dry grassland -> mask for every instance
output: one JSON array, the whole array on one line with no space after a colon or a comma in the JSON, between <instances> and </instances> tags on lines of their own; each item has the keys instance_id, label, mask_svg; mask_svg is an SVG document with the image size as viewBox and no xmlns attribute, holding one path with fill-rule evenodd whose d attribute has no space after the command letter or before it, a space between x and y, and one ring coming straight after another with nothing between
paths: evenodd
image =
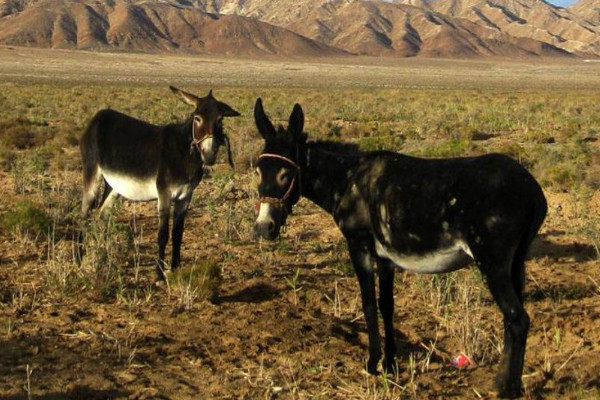
<instances>
[{"instance_id":1,"label":"dry grassland","mask_svg":"<svg viewBox=\"0 0 600 400\"><path fill-rule=\"evenodd\" d=\"M301 103L307 117L305 128L311 137L359 142L364 149L391 149L416 155L440 157L503 152L523 162L541 182L549 201L549 215L527 263L526 307L532 319L524 376L527 399L600 399L600 63L571 62L549 65L539 62L342 59L338 60L240 60L0 48L0 221L0 398L93 398L405 399L489 398L501 350L501 316L475 269L442 276L396 275L395 296L399 373L395 376L365 376L367 340L358 291L342 238L330 218L308 201L300 201L281 239L271 244L252 237L256 188L251 166L261 147L251 114L256 97L261 96L272 119L284 123L295 101ZM80 167L77 140L91 115L107 106L158 124L182 119L191 111L168 92L168 83L201 94L213 87L215 95L244 114L225 123L234 146L235 172L218 164L196 190L185 233L182 254L184 269L160 289L153 286L156 225L155 204L120 203L108 223L85 223L79 219ZM449 361L463 351L475 362L468 370L456 370ZM77 237L82 239L86 257L78 258Z\"/></svg>"}]
</instances>

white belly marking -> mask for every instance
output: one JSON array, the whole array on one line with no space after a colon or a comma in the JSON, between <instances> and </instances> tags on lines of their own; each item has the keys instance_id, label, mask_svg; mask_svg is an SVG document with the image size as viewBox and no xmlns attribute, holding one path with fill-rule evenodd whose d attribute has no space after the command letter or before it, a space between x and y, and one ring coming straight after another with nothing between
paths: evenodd
<instances>
[{"instance_id":1,"label":"white belly marking","mask_svg":"<svg viewBox=\"0 0 600 400\"><path fill-rule=\"evenodd\" d=\"M157 177L149 177L145 179L140 179L130 176L109 171L101 170L103 176L113 189L117 193L127 199L134 201L151 201L158 199ZM184 184L180 185L174 185L169 187L170 194L171 199L178 200L183 200L189 197L194 188L191 184Z\"/></svg>"},{"instance_id":2,"label":"white belly marking","mask_svg":"<svg viewBox=\"0 0 600 400\"><path fill-rule=\"evenodd\" d=\"M425 273L432 274L446 272L450 272L464 267L473 256L467 244L460 240L448 247L439 249L422 255L412 255L400 254L392 248L385 246L376 240L375 243L376 252L380 257L388 259L403 269L418 273Z\"/></svg>"},{"instance_id":3,"label":"white belly marking","mask_svg":"<svg viewBox=\"0 0 600 400\"><path fill-rule=\"evenodd\" d=\"M144 180L113 172L101 170L101 173L113 189L120 195L130 200L137 201L148 201L158 199L158 194L155 177L150 177Z\"/></svg>"}]
</instances>

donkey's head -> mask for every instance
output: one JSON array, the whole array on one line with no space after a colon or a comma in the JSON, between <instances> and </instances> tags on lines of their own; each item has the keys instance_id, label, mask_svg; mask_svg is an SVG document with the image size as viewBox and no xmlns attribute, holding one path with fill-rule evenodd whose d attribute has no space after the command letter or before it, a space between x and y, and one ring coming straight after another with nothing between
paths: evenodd
<instances>
[{"instance_id":1,"label":"donkey's head","mask_svg":"<svg viewBox=\"0 0 600 400\"><path fill-rule=\"evenodd\" d=\"M300 104L295 104L289 119L288 126L286 130L280 125L276 130L264 112L261 99L258 98L255 105L254 112L255 121L259 132L265 140L265 145L262 153L258 159L256 170L259 182L258 188L260 199L259 213L255 225L255 232L266 239L273 240L278 236L281 226L285 224L287 216L291 211L293 205L300 199L301 167L306 137L303 133L304 117Z\"/></svg>"},{"instance_id":2,"label":"donkey's head","mask_svg":"<svg viewBox=\"0 0 600 400\"><path fill-rule=\"evenodd\" d=\"M212 94L212 89L207 96L201 98L171 86L170 87L171 91L183 101L196 108L191 115L192 121L192 140L191 145L197 147L200 153L203 162L208 165L212 165L215 163L219 146L226 145L228 153L228 161L233 168L228 136L224 135L222 121L224 117L235 117L240 115L239 113L226 104L215 99Z\"/></svg>"}]
</instances>

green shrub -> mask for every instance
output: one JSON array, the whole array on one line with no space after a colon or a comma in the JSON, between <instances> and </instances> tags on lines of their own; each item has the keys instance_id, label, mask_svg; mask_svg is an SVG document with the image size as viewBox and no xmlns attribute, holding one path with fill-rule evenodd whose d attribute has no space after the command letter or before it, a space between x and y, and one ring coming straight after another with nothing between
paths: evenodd
<instances>
[{"instance_id":1,"label":"green shrub","mask_svg":"<svg viewBox=\"0 0 600 400\"><path fill-rule=\"evenodd\" d=\"M171 294L175 296L179 307L188 310L192 308L195 302L207 299L213 299L216 295L222 278L220 265L218 261L214 259L208 258L195 263L190 266L183 266L168 275L168 284Z\"/></svg>"},{"instance_id":2,"label":"green shrub","mask_svg":"<svg viewBox=\"0 0 600 400\"><path fill-rule=\"evenodd\" d=\"M48 124L44 122L40 123L35 123L29 120L19 117L0 121L0 144L6 147L18 149L25 149L40 146L52 138L52 131L48 128Z\"/></svg>"},{"instance_id":3,"label":"green shrub","mask_svg":"<svg viewBox=\"0 0 600 400\"><path fill-rule=\"evenodd\" d=\"M18 203L3 215L2 220L2 226L7 230L15 234L39 236L42 235L48 235L52 226L52 220L42 206L30 201L24 201Z\"/></svg>"}]
</instances>

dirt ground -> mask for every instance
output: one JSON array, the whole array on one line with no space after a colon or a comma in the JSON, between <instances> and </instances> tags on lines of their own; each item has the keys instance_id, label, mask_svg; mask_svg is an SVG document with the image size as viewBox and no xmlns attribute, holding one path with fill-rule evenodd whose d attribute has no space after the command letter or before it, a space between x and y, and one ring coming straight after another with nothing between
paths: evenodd
<instances>
[{"instance_id":1,"label":"dirt ground","mask_svg":"<svg viewBox=\"0 0 600 400\"><path fill-rule=\"evenodd\" d=\"M60 226L50 238L31 237L0 230L0 399L278 399L301 398L338 399L433 399L494 398L493 379L500 357L502 319L485 286L471 270L456 271L450 301L443 293L443 282L411 274L397 274L394 292L399 371L396 376L366 376L367 338L356 277L352 275L341 235L329 216L305 199L297 205L281 240L271 243L261 242L251 236L255 196L251 172L229 176L225 165L218 165L198 188L186 224L182 254L184 267L202 260L217 260L221 273L214 295L203 300L171 288L154 286L156 219L155 204L122 203L114 218L128 228L135 244L120 266L118 294L105 299L96 290L60 291L47 282L59 262L72 263L76 225ZM527 264L526 308L532 320L524 371L525 397L532 399L599 399L600 395L600 262L593 244L576 230L587 217L568 193L547 191L550 212L538 238L533 244ZM14 195L13 175L0 170L0 214L6 213L18 200L43 196L33 190ZM44 69L7 72L9 61L0 63L1 79L46 79ZM76 213L79 173L74 171L60 178ZM457 354L472 350L473 363L466 370L457 369L450 363ZM593 214L600 210L600 191L591 200ZM76 160L78 156L74 148L64 156ZM51 63L47 57L38 62Z\"/></svg>"},{"instance_id":2,"label":"dirt ground","mask_svg":"<svg viewBox=\"0 0 600 400\"><path fill-rule=\"evenodd\" d=\"M347 256L337 249L341 238L331 220L312 204L302 200L285 233L287 247L249 241L224 241L218 224L204 214L202 203L195 205L188 220L183 251L183 262L222 254L222 281L213 300L197 302L190 310L182 310L177 299L164 288L153 288L156 220L153 205L136 206L136 232L143 232L138 279L134 280L131 266L123 265L125 280L137 287L138 299L103 302L91 295L53 300L40 281L48 245L16 242L3 236L1 266L2 330L0 366L0 392L3 399L24 398L28 389L34 398L52 399L69 398L406 398L489 398L499 353L490 354L485 361L462 372L449 363L462 349L454 336L440 326L439 316L430 310L416 288L416 275L398 276L395 288L395 315L400 373L389 381L390 388L382 389L379 379L364 375L367 342L356 279L336 269L337 263L348 263ZM530 398L587 398L585 392L600 385L600 338L599 267L591 248L562 230L569 216L559 195L550 195L550 214L539 239L535 242L528 265L527 309L533 321L529 339L524 381ZM500 336L501 318L488 294L484 293L477 327ZM120 214L121 221L132 225L133 206L125 205ZM426 369L422 369L432 343L436 346ZM211 193L211 183L200 184L199 193ZM290 287L295 273L299 271L296 289ZM416 373L410 370L409 359L415 359ZM3 177L2 186L11 184ZM225 214L229 204L220 207ZM470 323L467 314L461 322Z\"/></svg>"}]
</instances>

